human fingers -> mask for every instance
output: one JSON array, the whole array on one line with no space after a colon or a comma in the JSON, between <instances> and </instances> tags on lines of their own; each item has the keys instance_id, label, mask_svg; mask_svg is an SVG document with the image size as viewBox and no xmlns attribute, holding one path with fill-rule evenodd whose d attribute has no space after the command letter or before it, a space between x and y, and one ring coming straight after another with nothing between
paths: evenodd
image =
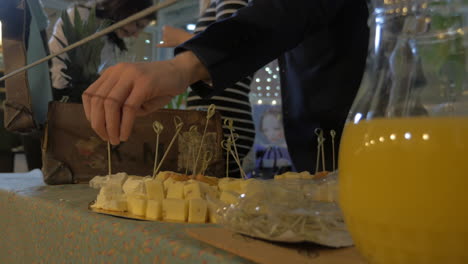
<instances>
[{"instance_id":1,"label":"human fingers","mask_svg":"<svg viewBox=\"0 0 468 264\"><path fill-rule=\"evenodd\" d=\"M124 99L128 92L131 88L132 84L131 80L126 78L122 78L115 86L116 90L119 89L123 90L117 93L112 93L105 99L104 104L105 117L106 129L107 135L111 144L116 145L120 143L120 130L122 115L122 109L125 99ZM112 96L118 96L115 98Z\"/></svg>"},{"instance_id":2,"label":"human fingers","mask_svg":"<svg viewBox=\"0 0 468 264\"><path fill-rule=\"evenodd\" d=\"M109 142L113 145L117 145L120 143L119 134L120 130L121 114L121 103L116 99L107 97L104 102L104 119L106 132Z\"/></svg>"},{"instance_id":3,"label":"human fingers","mask_svg":"<svg viewBox=\"0 0 468 264\"><path fill-rule=\"evenodd\" d=\"M91 107L91 101L93 96L100 86L107 81L108 75L107 73L106 75L107 69L98 79L85 90L82 96L82 100L84 109L85 115L88 121L90 121Z\"/></svg>"},{"instance_id":4,"label":"human fingers","mask_svg":"<svg viewBox=\"0 0 468 264\"><path fill-rule=\"evenodd\" d=\"M95 93L104 99L102 100L96 100L96 105L92 104L91 108L92 112L91 117L92 121L95 115L101 122L102 116L92 110L93 108L99 106L99 103L103 104L103 108L96 108L104 111L104 117L101 124L94 122L93 123L95 127L93 127L99 135L103 137L106 136L112 144L118 144L120 140L120 128L122 124L123 117L122 116L124 112L129 112L133 109L126 109L133 107L137 109L149 92L143 92L144 94L137 96L134 96L145 89L136 90L134 89L135 83L139 80L145 82L148 78L141 69L141 65L133 63L121 63L114 67L118 70L114 72L119 73L106 83L101 85ZM138 101L130 100L128 105L125 106L129 98L140 98ZM148 90L152 88L147 84L144 88ZM106 85L111 84L110 87Z\"/></svg>"},{"instance_id":5,"label":"human fingers","mask_svg":"<svg viewBox=\"0 0 468 264\"><path fill-rule=\"evenodd\" d=\"M108 140L105 118L104 104L108 95L115 85L119 80L120 76L120 67L115 67L111 70L107 71L102 81L98 82L93 86L89 88L88 95L90 95L89 112L89 120L93 129L103 140Z\"/></svg>"},{"instance_id":6,"label":"human fingers","mask_svg":"<svg viewBox=\"0 0 468 264\"><path fill-rule=\"evenodd\" d=\"M133 87L131 92L125 102L122 109L122 117L120 131L120 141L127 141L131 133L136 115L141 107L145 100L148 100L147 95L148 94L146 90L152 88L149 86L140 84Z\"/></svg>"},{"instance_id":7,"label":"human fingers","mask_svg":"<svg viewBox=\"0 0 468 264\"><path fill-rule=\"evenodd\" d=\"M171 96L160 96L162 97L157 97L148 101L145 101L140 108L140 109L137 110L136 115L139 116L143 116L151 113L156 111L156 110L160 109L169 104L173 97Z\"/></svg>"},{"instance_id":8,"label":"human fingers","mask_svg":"<svg viewBox=\"0 0 468 264\"><path fill-rule=\"evenodd\" d=\"M105 125L104 106L103 104L104 98L100 96L94 95L91 100L90 119L91 126L96 133L102 140L107 141L107 135Z\"/></svg>"}]
</instances>

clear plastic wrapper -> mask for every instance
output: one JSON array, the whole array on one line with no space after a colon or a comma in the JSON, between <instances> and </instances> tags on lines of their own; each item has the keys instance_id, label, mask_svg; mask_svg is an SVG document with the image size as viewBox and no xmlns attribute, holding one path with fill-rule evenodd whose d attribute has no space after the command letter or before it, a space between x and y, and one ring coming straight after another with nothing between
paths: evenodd
<instances>
[{"instance_id":1,"label":"clear plastic wrapper","mask_svg":"<svg viewBox=\"0 0 468 264\"><path fill-rule=\"evenodd\" d=\"M237 204L218 204L219 208L217 212L219 218L217 222L232 230L250 236L273 241L290 242L311 242L332 247L340 247L351 246L353 242L347 230L340 210L337 203L337 172L320 179L290 179L253 181L247 185L244 193L240 195Z\"/></svg>"}]
</instances>

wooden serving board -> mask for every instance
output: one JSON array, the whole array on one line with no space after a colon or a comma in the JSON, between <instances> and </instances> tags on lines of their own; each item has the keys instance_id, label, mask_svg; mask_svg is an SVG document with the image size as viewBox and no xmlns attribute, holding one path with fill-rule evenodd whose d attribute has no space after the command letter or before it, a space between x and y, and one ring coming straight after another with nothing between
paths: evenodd
<instances>
[{"instance_id":1,"label":"wooden serving board","mask_svg":"<svg viewBox=\"0 0 468 264\"><path fill-rule=\"evenodd\" d=\"M286 263L303 264L364 264L366 263L354 247L335 249L324 247L310 243L274 243L245 236L228 230L224 228L214 227L207 227L205 228L190 228L186 229L187 234L196 239L254 262L262 264L282 264Z\"/></svg>"}]
</instances>

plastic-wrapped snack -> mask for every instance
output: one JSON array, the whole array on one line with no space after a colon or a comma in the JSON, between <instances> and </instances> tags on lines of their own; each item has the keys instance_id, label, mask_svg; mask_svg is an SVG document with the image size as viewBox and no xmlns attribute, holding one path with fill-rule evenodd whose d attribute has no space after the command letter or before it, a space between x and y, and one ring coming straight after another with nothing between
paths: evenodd
<instances>
[{"instance_id":1,"label":"plastic-wrapped snack","mask_svg":"<svg viewBox=\"0 0 468 264\"><path fill-rule=\"evenodd\" d=\"M317 180L303 179L273 180L256 181L246 186L245 192L239 196L238 202L223 207L218 211L220 223L232 230L243 234L268 240L286 242L300 242L307 241L333 247L351 246L353 243L346 229L342 214L337 204L337 177L336 173L332 173L328 177Z\"/></svg>"}]
</instances>

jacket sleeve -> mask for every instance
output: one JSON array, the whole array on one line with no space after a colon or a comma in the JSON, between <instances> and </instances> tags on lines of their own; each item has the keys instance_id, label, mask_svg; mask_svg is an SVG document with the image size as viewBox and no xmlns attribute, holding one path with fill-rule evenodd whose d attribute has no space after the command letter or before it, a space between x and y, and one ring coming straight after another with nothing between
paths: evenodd
<instances>
[{"instance_id":1,"label":"jacket sleeve","mask_svg":"<svg viewBox=\"0 0 468 264\"><path fill-rule=\"evenodd\" d=\"M339 0L253 0L248 7L241 9L231 17L217 22L211 25L203 32L176 48L175 54L188 50L192 51L208 69L215 90L223 89L255 71L270 61L276 58L283 53L297 46L308 35L328 25L342 9L353 1Z\"/></svg>"},{"instance_id":2,"label":"jacket sleeve","mask_svg":"<svg viewBox=\"0 0 468 264\"><path fill-rule=\"evenodd\" d=\"M248 2L247 0L238 0L234 1L230 0L217 0L212 2L205 12L202 14L197 23L197 28L194 30L197 34L205 30L208 26L217 21L231 17L235 12L242 8L246 7ZM198 81L190 86L193 91L199 96L203 98L209 98L221 94L226 87L221 88L216 90L209 84L203 81Z\"/></svg>"}]
</instances>

